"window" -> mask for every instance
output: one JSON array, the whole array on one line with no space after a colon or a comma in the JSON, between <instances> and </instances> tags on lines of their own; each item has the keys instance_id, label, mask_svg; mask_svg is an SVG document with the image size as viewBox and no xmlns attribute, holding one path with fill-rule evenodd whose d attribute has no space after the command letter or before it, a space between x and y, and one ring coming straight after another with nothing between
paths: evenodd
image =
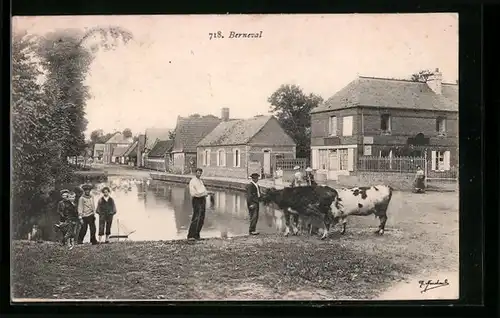
<instances>
[{"instance_id":1,"label":"window","mask_svg":"<svg viewBox=\"0 0 500 318\"><path fill-rule=\"evenodd\" d=\"M225 154L225 150L221 149L217 151L217 166L225 166L226 157Z\"/></svg>"},{"instance_id":2,"label":"window","mask_svg":"<svg viewBox=\"0 0 500 318\"><path fill-rule=\"evenodd\" d=\"M326 149L320 149L319 152L319 169L324 170L328 169L327 168L328 160L328 153Z\"/></svg>"},{"instance_id":3,"label":"window","mask_svg":"<svg viewBox=\"0 0 500 318\"><path fill-rule=\"evenodd\" d=\"M239 200L241 200L239 195L237 194L235 194L234 197L234 205L233 209L237 212L239 212L241 203L240 203L241 201Z\"/></svg>"},{"instance_id":4,"label":"window","mask_svg":"<svg viewBox=\"0 0 500 318\"><path fill-rule=\"evenodd\" d=\"M348 150L346 149L339 149L339 170L348 170Z\"/></svg>"},{"instance_id":5,"label":"window","mask_svg":"<svg viewBox=\"0 0 500 318\"><path fill-rule=\"evenodd\" d=\"M446 131L446 119L442 117L438 117L436 120L436 130L438 133L438 135L445 135Z\"/></svg>"},{"instance_id":6,"label":"window","mask_svg":"<svg viewBox=\"0 0 500 318\"><path fill-rule=\"evenodd\" d=\"M370 145L365 145L364 148L364 156L371 156L372 154L372 146Z\"/></svg>"},{"instance_id":7,"label":"window","mask_svg":"<svg viewBox=\"0 0 500 318\"><path fill-rule=\"evenodd\" d=\"M329 136L336 136L337 134L337 117L335 116L330 116L329 125Z\"/></svg>"},{"instance_id":8,"label":"window","mask_svg":"<svg viewBox=\"0 0 500 318\"><path fill-rule=\"evenodd\" d=\"M204 158L203 156L204 162L204 166L209 166L210 164L210 150L206 149L204 152Z\"/></svg>"},{"instance_id":9,"label":"window","mask_svg":"<svg viewBox=\"0 0 500 318\"><path fill-rule=\"evenodd\" d=\"M383 114L381 117L381 131L384 133L390 133L391 129L391 118L389 114Z\"/></svg>"},{"instance_id":10,"label":"window","mask_svg":"<svg viewBox=\"0 0 500 318\"><path fill-rule=\"evenodd\" d=\"M353 126L353 116L345 116L347 117L343 117L343 124L342 126L343 136L352 136Z\"/></svg>"},{"instance_id":11,"label":"window","mask_svg":"<svg viewBox=\"0 0 500 318\"><path fill-rule=\"evenodd\" d=\"M445 171L450 170L450 151L432 151L431 154L431 170L436 171Z\"/></svg>"},{"instance_id":12,"label":"window","mask_svg":"<svg viewBox=\"0 0 500 318\"><path fill-rule=\"evenodd\" d=\"M238 149L234 149L233 154L233 166L236 167L240 167L240 159L241 161L240 154L240 150Z\"/></svg>"}]
</instances>

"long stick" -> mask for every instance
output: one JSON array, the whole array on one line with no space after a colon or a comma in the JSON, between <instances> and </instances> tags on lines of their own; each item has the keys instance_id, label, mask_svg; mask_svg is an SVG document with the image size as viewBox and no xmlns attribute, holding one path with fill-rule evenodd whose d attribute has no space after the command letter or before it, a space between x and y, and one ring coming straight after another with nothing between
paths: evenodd
<instances>
[{"instance_id":1,"label":"long stick","mask_svg":"<svg viewBox=\"0 0 500 318\"><path fill-rule=\"evenodd\" d=\"M117 219L118 234L118 236L117 240L119 241L119 227L120 229L119 223L119 219Z\"/></svg>"}]
</instances>

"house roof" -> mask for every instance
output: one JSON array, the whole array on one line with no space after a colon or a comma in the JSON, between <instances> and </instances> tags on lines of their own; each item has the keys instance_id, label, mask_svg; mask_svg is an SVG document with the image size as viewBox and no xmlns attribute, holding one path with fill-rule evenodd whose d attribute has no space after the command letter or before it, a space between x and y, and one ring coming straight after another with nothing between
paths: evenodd
<instances>
[{"instance_id":1,"label":"house roof","mask_svg":"<svg viewBox=\"0 0 500 318\"><path fill-rule=\"evenodd\" d=\"M240 145L247 144L267 123L273 116L259 116L248 119L240 120L233 120L226 122L222 122L204 138L198 143L198 146L232 145Z\"/></svg>"},{"instance_id":2,"label":"house roof","mask_svg":"<svg viewBox=\"0 0 500 318\"><path fill-rule=\"evenodd\" d=\"M130 144L132 143L132 139L130 138L125 138L122 133L118 132L116 132L111 138L106 141L106 144Z\"/></svg>"},{"instance_id":3,"label":"house roof","mask_svg":"<svg viewBox=\"0 0 500 318\"><path fill-rule=\"evenodd\" d=\"M130 146L128 145L118 145L113 149L113 153L112 156L115 157L120 157L124 156L125 153Z\"/></svg>"},{"instance_id":4,"label":"house roof","mask_svg":"<svg viewBox=\"0 0 500 318\"><path fill-rule=\"evenodd\" d=\"M136 141L131 145L127 149L123 155L123 156L128 157L132 157L137 156L137 149L138 141Z\"/></svg>"},{"instance_id":5,"label":"house roof","mask_svg":"<svg viewBox=\"0 0 500 318\"><path fill-rule=\"evenodd\" d=\"M458 85L454 84L442 83L442 94L436 94L425 82L415 82L407 80L401 80L367 77L358 77L322 104L312 110L311 113L361 106L372 107L395 108L417 110L454 111L458 111Z\"/></svg>"},{"instance_id":6,"label":"house roof","mask_svg":"<svg viewBox=\"0 0 500 318\"><path fill-rule=\"evenodd\" d=\"M142 134L138 136L138 142L137 149L139 153L143 152L145 147L145 136L146 135Z\"/></svg>"},{"instance_id":7,"label":"house roof","mask_svg":"<svg viewBox=\"0 0 500 318\"><path fill-rule=\"evenodd\" d=\"M178 117L175 135L174 145L172 151L177 152L196 152L197 144L215 128L221 121L221 119L214 117L186 118Z\"/></svg>"},{"instance_id":8,"label":"house roof","mask_svg":"<svg viewBox=\"0 0 500 318\"><path fill-rule=\"evenodd\" d=\"M163 157L167 152L171 150L172 146L173 146L174 140L158 140L151 151L150 152L148 156L151 157Z\"/></svg>"},{"instance_id":9,"label":"house roof","mask_svg":"<svg viewBox=\"0 0 500 318\"><path fill-rule=\"evenodd\" d=\"M146 142L145 147L148 149L152 149L154 145L157 140L169 140L169 133L174 130L173 129L167 128L149 128L145 130Z\"/></svg>"}]
</instances>

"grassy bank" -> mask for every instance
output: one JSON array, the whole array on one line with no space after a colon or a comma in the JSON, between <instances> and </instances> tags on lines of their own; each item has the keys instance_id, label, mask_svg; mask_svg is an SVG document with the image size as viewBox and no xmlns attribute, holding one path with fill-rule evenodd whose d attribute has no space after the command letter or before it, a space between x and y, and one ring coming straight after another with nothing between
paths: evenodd
<instances>
[{"instance_id":1,"label":"grassy bank","mask_svg":"<svg viewBox=\"0 0 500 318\"><path fill-rule=\"evenodd\" d=\"M346 235L340 236L337 227L328 240L321 241L314 237L302 236L285 238L278 234L258 237L241 237L228 240L218 239L205 240L192 245L184 241L162 242L124 242L93 246L77 246L72 252L53 243L14 242L12 248L13 296L19 298L83 299L372 299L392 288L396 283L416 276L420 279L450 279L450 284L458 284L449 277L434 277L442 271L458 272L458 195L454 193L428 193L424 195L395 192L388 213L389 218L384 236L372 235L379 222L371 217L349 218ZM418 284L413 282L410 289L420 295Z\"/></svg>"},{"instance_id":2,"label":"grassy bank","mask_svg":"<svg viewBox=\"0 0 500 318\"><path fill-rule=\"evenodd\" d=\"M241 237L230 240L212 239L190 244L185 241L118 243L96 246L79 246L71 251L52 243L15 242L13 246L13 293L15 298L86 299L258 299L308 298L325 299L352 298L359 299L373 298L381 291L381 287L387 286L411 272L407 266L384 257L371 257L350 249L341 242L332 240L324 241L302 237L284 238L280 236L264 236L260 237Z\"/></svg>"}]
</instances>

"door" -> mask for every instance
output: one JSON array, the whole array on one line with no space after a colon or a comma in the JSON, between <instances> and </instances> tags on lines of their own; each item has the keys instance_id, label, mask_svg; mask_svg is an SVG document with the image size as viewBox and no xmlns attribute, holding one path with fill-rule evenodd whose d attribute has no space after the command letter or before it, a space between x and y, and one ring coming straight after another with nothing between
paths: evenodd
<instances>
[{"instance_id":1,"label":"door","mask_svg":"<svg viewBox=\"0 0 500 318\"><path fill-rule=\"evenodd\" d=\"M264 150L264 160L263 164L264 172L265 175L270 175L271 171L271 154L269 150Z\"/></svg>"},{"instance_id":2,"label":"door","mask_svg":"<svg viewBox=\"0 0 500 318\"><path fill-rule=\"evenodd\" d=\"M328 179L331 180L337 180L338 176L339 164L338 155L338 151L334 149L333 150L329 150L328 161Z\"/></svg>"}]
</instances>

